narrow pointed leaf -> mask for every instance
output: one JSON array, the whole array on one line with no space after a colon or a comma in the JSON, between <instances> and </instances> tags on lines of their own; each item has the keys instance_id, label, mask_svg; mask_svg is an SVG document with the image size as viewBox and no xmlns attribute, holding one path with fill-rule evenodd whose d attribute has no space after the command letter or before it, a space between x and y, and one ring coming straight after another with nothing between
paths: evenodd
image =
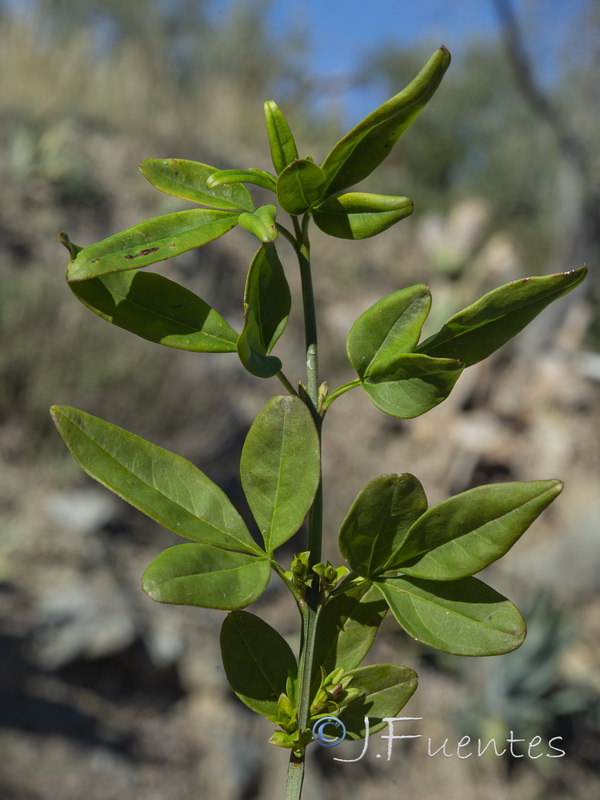
<instances>
[{"instance_id":1,"label":"narrow pointed leaf","mask_svg":"<svg viewBox=\"0 0 600 800\"><path fill-rule=\"evenodd\" d=\"M354 669L360 665L370 649L380 625L389 608L376 587L368 580L350 584L344 591L336 592L327 602L319 615L317 634L313 664L313 679L320 677L320 666L324 667L326 674L341 666L346 671Z\"/></svg>"},{"instance_id":2,"label":"narrow pointed leaf","mask_svg":"<svg viewBox=\"0 0 600 800\"><path fill-rule=\"evenodd\" d=\"M376 584L387 601L395 618L410 636L427 645L450 654L468 656L482 656L499 655L514 650L523 643L526 633L526 625L517 608L506 598L478 579L470 577L454 581L431 581L408 577L396 577L378 580Z\"/></svg>"},{"instance_id":3,"label":"narrow pointed leaf","mask_svg":"<svg viewBox=\"0 0 600 800\"><path fill-rule=\"evenodd\" d=\"M218 313L194 293L160 275L135 270L128 271L68 284L76 297L91 310L104 319L147 340L171 347L196 352L235 352L238 335Z\"/></svg>"},{"instance_id":4,"label":"narrow pointed leaf","mask_svg":"<svg viewBox=\"0 0 600 800\"><path fill-rule=\"evenodd\" d=\"M341 527L339 538L340 551L354 572L367 578L384 570L391 556L397 551L407 535L410 527L427 510L427 502L422 485L415 477L409 474L398 475L386 474L374 479L365 486L358 495Z\"/></svg>"},{"instance_id":5,"label":"narrow pointed leaf","mask_svg":"<svg viewBox=\"0 0 600 800\"><path fill-rule=\"evenodd\" d=\"M298 159L298 152L289 126L283 114L274 101L266 101L264 105L265 118L269 141L272 161L278 175L293 161Z\"/></svg>"},{"instance_id":6,"label":"narrow pointed leaf","mask_svg":"<svg viewBox=\"0 0 600 800\"><path fill-rule=\"evenodd\" d=\"M148 442L121 428L77 409L65 406L54 406L51 411L56 426L75 459L88 474L126 501L166 528L186 538L223 548L258 554L264 552L254 542L243 521L223 491L192 464L183 458Z\"/></svg>"},{"instance_id":7,"label":"narrow pointed leaf","mask_svg":"<svg viewBox=\"0 0 600 800\"><path fill-rule=\"evenodd\" d=\"M348 357L361 379L373 364L379 361L385 362L398 355L412 352L418 343L423 325L431 307L431 296L427 285L419 284L396 292L385 297L366 310L355 322L348 335L346 345Z\"/></svg>"},{"instance_id":8,"label":"narrow pointed leaf","mask_svg":"<svg viewBox=\"0 0 600 800\"><path fill-rule=\"evenodd\" d=\"M504 555L539 515L561 492L563 485L559 480L503 483L477 487L443 501L426 511L412 526L405 540L388 564L388 569L398 569L407 575L435 580L453 580L477 573Z\"/></svg>"},{"instance_id":9,"label":"narrow pointed leaf","mask_svg":"<svg viewBox=\"0 0 600 800\"><path fill-rule=\"evenodd\" d=\"M366 716L369 721L369 735L376 733L388 725L384 718L395 718L417 689L418 677L411 668L390 664L375 664L350 671L351 679L347 689L358 689L363 693L349 704L338 716L347 728L347 740L357 740L365 738L367 733L364 720Z\"/></svg>"},{"instance_id":10,"label":"narrow pointed leaf","mask_svg":"<svg viewBox=\"0 0 600 800\"><path fill-rule=\"evenodd\" d=\"M266 588L270 578L270 564L267 559L241 553L228 551L207 544L185 544L172 547L160 554L147 568L142 577L142 590L157 602L229 610L246 607L256 600Z\"/></svg>"},{"instance_id":11,"label":"narrow pointed leaf","mask_svg":"<svg viewBox=\"0 0 600 800\"><path fill-rule=\"evenodd\" d=\"M304 402L296 396L277 396L269 400L253 422L243 447L240 466L242 485L251 510L264 540L267 552L271 552L293 536L300 527L314 499L320 477L320 460L319 439L312 416Z\"/></svg>"},{"instance_id":12,"label":"narrow pointed leaf","mask_svg":"<svg viewBox=\"0 0 600 800\"><path fill-rule=\"evenodd\" d=\"M238 355L247 370L260 377L271 377L281 369L281 362L273 357L267 358L272 349L286 326L291 307L291 296L283 268L273 244L263 244L255 254L248 273L245 290L245 327L238 341Z\"/></svg>"},{"instance_id":13,"label":"narrow pointed leaf","mask_svg":"<svg viewBox=\"0 0 600 800\"><path fill-rule=\"evenodd\" d=\"M271 173L258 169L251 168L246 170L233 169L216 171L211 175L207 181L207 186L212 189L213 188L238 184L247 183L259 186L262 188L275 192L276 188L276 179Z\"/></svg>"},{"instance_id":14,"label":"narrow pointed leaf","mask_svg":"<svg viewBox=\"0 0 600 800\"><path fill-rule=\"evenodd\" d=\"M587 276L587 266L567 272L544 276L524 278L495 289L449 319L440 330L420 345L418 351L434 357L456 358L469 366L482 360L498 349L517 334L551 303L576 288Z\"/></svg>"},{"instance_id":15,"label":"narrow pointed leaf","mask_svg":"<svg viewBox=\"0 0 600 800\"><path fill-rule=\"evenodd\" d=\"M326 176L326 193L328 197L357 183L367 177L389 154L400 136L416 118L436 91L450 63L450 53L443 47L436 51L418 75L403 91L393 97L366 117L335 145L322 164L322 168Z\"/></svg>"},{"instance_id":16,"label":"narrow pointed leaf","mask_svg":"<svg viewBox=\"0 0 600 800\"><path fill-rule=\"evenodd\" d=\"M284 169L277 180L277 198L280 206L288 213L294 215L302 214L314 206L321 199L325 178L321 169L309 159L298 159Z\"/></svg>"},{"instance_id":17,"label":"narrow pointed leaf","mask_svg":"<svg viewBox=\"0 0 600 800\"><path fill-rule=\"evenodd\" d=\"M435 359L419 354L412 353L401 355L388 361L379 360L367 371L362 382L362 386L373 403L382 411L397 418L408 419L419 416L437 405L447 398L464 368L460 362L450 359Z\"/></svg>"},{"instance_id":18,"label":"narrow pointed leaf","mask_svg":"<svg viewBox=\"0 0 600 800\"><path fill-rule=\"evenodd\" d=\"M245 212L239 215L238 221L238 225L254 235L263 243L268 243L272 242L278 237L279 233L276 224L276 207L273 205L263 205L253 213Z\"/></svg>"},{"instance_id":19,"label":"narrow pointed leaf","mask_svg":"<svg viewBox=\"0 0 600 800\"><path fill-rule=\"evenodd\" d=\"M296 659L290 647L280 634L260 618L248 612L234 611L225 618L221 632L221 649L223 664L228 682L239 699L255 712L267 716L274 715L280 694L286 691L286 683L289 675L295 677L297 673Z\"/></svg>"},{"instance_id":20,"label":"narrow pointed leaf","mask_svg":"<svg viewBox=\"0 0 600 800\"><path fill-rule=\"evenodd\" d=\"M355 240L364 239L377 235L411 214L414 207L410 198L354 192L330 197L313 210L313 217L316 224L326 234L339 238Z\"/></svg>"},{"instance_id":21,"label":"narrow pointed leaf","mask_svg":"<svg viewBox=\"0 0 600 800\"><path fill-rule=\"evenodd\" d=\"M235 212L209 209L198 209L173 213L148 220L93 245L83 248L70 263L67 270L67 281L80 281L111 273L143 267L175 256L216 239L235 227L239 214Z\"/></svg>"},{"instance_id":22,"label":"narrow pointed leaf","mask_svg":"<svg viewBox=\"0 0 600 800\"><path fill-rule=\"evenodd\" d=\"M141 172L153 186L166 193L195 203L220 209L250 211L255 208L251 196L246 188L240 185L208 185L209 178L219 172L216 168L194 161L179 159L146 159L140 165Z\"/></svg>"}]
</instances>

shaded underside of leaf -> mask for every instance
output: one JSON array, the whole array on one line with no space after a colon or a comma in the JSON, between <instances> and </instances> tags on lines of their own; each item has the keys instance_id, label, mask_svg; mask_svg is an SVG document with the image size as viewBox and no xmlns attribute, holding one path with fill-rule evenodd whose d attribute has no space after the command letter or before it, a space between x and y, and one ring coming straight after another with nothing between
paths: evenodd
<instances>
[{"instance_id":1,"label":"shaded underside of leaf","mask_svg":"<svg viewBox=\"0 0 600 800\"><path fill-rule=\"evenodd\" d=\"M323 232L334 237L352 240L359 240L372 237L386 230L412 213L414 207L410 198L378 195L363 193L350 193L329 198L313 210L313 216L315 223Z\"/></svg>"},{"instance_id":2,"label":"shaded underside of leaf","mask_svg":"<svg viewBox=\"0 0 600 800\"><path fill-rule=\"evenodd\" d=\"M265 243L259 248L252 261L247 278L245 292L245 301L253 309L261 334L266 353L269 354L285 328L291 307L291 295L282 265L274 245Z\"/></svg>"},{"instance_id":3,"label":"shaded underside of leaf","mask_svg":"<svg viewBox=\"0 0 600 800\"><path fill-rule=\"evenodd\" d=\"M255 601L267 587L270 575L270 564L267 559L242 553L228 551L206 544L183 544L168 549L158 556L147 568L142 577L142 590L157 602L227 610L243 608Z\"/></svg>"},{"instance_id":4,"label":"shaded underside of leaf","mask_svg":"<svg viewBox=\"0 0 600 800\"><path fill-rule=\"evenodd\" d=\"M188 539L246 553L261 554L262 550L254 542L242 519L222 490L192 464L181 457L142 439L112 424L79 410L65 406L53 406L52 415L57 428L75 459L88 474L126 501L166 528Z\"/></svg>"},{"instance_id":5,"label":"shaded underside of leaf","mask_svg":"<svg viewBox=\"0 0 600 800\"><path fill-rule=\"evenodd\" d=\"M162 276L152 273L131 270L68 284L81 302L104 319L147 340L171 347L196 352L235 352L238 335L219 314L198 296L176 283Z\"/></svg>"},{"instance_id":6,"label":"shaded underside of leaf","mask_svg":"<svg viewBox=\"0 0 600 800\"><path fill-rule=\"evenodd\" d=\"M407 577L379 579L376 584L387 601L395 618L409 635L419 641L436 649L456 655L471 656L499 655L514 650L523 643L526 633L525 623L520 613L510 601L478 579L471 577L453 581L433 581Z\"/></svg>"},{"instance_id":7,"label":"shaded underside of leaf","mask_svg":"<svg viewBox=\"0 0 600 800\"><path fill-rule=\"evenodd\" d=\"M294 678L297 673L296 659L290 647L280 634L260 618L248 612L234 611L226 617L221 630L221 650L224 668L229 684L238 697L255 712L267 716L274 715L276 711L277 701L281 693L286 691L286 682L289 674Z\"/></svg>"},{"instance_id":8,"label":"shaded underside of leaf","mask_svg":"<svg viewBox=\"0 0 600 800\"><path fill-rule=\"evenodd\" d=\"M254 376L266 379L274 376L282 369L282 362L275 356L267 355L262 339L260 329L253 308L248 305L245 311L245 322L243 330L238 339L237 346L238 355L244 368Z\"/></svg>"},{"instance_id":9,"label":"shaded underside of leaf","mask_svg":"<svg viewBox=\"0 0 600 800\"><path fill-rule=\"evenodd\" d=\"M246 279L244 308L245 324L243 331L238 340L238 354L243 365L252 374L264 378L273 377L281 368L280 360L269 354L286 326L291 307L291 295L283 268L274 245L266 243L260 246L253 259Z\"/></svg>"}]
</instances>

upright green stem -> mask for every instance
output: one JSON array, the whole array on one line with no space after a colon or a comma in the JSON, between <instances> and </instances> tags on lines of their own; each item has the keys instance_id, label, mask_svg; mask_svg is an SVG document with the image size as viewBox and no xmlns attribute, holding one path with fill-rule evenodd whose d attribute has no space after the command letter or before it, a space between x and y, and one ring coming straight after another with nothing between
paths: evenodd
<instances>
[{"instance_id":1,"label":"upright green stem","mask_svg":"<svg viewBox=\"0 0 600 800\"><path fill-rule=\"evenodd\" d=\"M305 329L305 345L307 376L306 386L309 405L316 424L320 443L322 419L318 410L319 398L318 347L316 312L310 264L310 248L307 231L309 218L305 217L301 226L297 218L293 218L296 241L296 251L300 267ZM310 716L310 693L317 624L320 608L320 588L318 578L315 574L311 587L307 590L306 597L299 602L302 624L302 638L299 661L299 728L302 732L308 727ZM309 567L321 561L323 508L322 482L320 482L308 519L308 548L310 552ZM286 792L286 800L299 800L301 796L305 764L305 755L297 756L292 753L289 763Z\"/></svg>"}]
</instances>

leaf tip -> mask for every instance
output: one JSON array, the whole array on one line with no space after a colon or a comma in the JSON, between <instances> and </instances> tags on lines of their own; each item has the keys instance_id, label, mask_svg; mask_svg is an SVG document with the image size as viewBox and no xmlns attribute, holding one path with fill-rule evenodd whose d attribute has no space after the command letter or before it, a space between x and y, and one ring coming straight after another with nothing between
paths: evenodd
<instances>
[{"instance_id":1,"label":"leaf tip","mask_svg":"<svg viewBox=\"0 0 600 800\"><path fill-rule=\"evenodd\" d=\"M60 232L56 238L56 240L64 246L69 252L71 262L75 259L77 255L84 248L73 243L65 232Z\"/></svg>"}]
</instances>

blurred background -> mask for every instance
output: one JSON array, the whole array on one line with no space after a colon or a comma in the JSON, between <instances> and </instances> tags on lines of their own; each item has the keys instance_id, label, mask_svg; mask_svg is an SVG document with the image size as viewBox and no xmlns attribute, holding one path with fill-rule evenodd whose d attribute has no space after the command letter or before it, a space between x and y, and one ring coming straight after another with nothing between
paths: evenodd
<instances>
[{"instance_id":1,"label":"blurred background","mask_svg":"<svg viewBox=\"0 0 600 800\"><path fill-rule=\"evenodd\" d=\"M405 86L441 42L453 52L453 63L436 97L368 183L368 191L408 195L416 202L413 216L376 239L353 243L314 237L314 270L321 328L322 376L333 387L353 378L344 354L345 335L358 315L385 294L416 282L430 282L434 300L429 331L488 290L522 276L564 271L588 262L591 277L491 359L467 371L446 403L420 419L404 422L383 415L356 389L335 403L325 425L326 536L331 543L358 489L379 473L411 471L422 480L431 503L488 481L562 478L566 490L501 563L486 570L486 580L517 603L529 621L529 638L519 651L498 659L459 659L418 646L386 621L368 661L405 663L419 671L421 687L403 713L423 719L410 730L424 737L396 745L391 762L378 757L386 745L376 735L364 760L346 765L332 759L359 755L314 748L305 792L313 800L395 797L436 798L597 798L600 787L600 445L600 335L597 270L600 238L600 4L595 0L425 0L410 2L329 0L3 0L0 7L0 793L3 800L155 800L210 797L216 800L275 800L282 796L288 753L266 744L272 726L248 712L226 686L217 645L223 613L155 605L138 589L141 572L153 557L176 539L86 478L69 455L48 418L51 403L66 403L103 417L193 461L225 490L247 516L238 476L239 451L254 415L280 385L247 376L234 355L200 356L156 346L103 322L77 303L63 280L68 255L54 239L61 230L84 246L150 217L188 206L151 188L136 167L146 157L187 157L220 167L270 167L261 102L274 98L288 117L301 151L321 161L338 137L376 106ZM238 229L220 240L165 264L160 271L196 291L240 330L245 272L256 243ZM553 736L565 757L456 757L456 745L463 736L504 741L511 733L527 742L539 735L544 755ZM294 644L298 625L293 605L274 582L255 609ZM302 379L302 323L298 300L278 351L292 380ZM283 245L288 278L298 299L299 277ZM435 751L447 738L450 757L427 755L427 737Z\"/></svg>"}]
</instances>

